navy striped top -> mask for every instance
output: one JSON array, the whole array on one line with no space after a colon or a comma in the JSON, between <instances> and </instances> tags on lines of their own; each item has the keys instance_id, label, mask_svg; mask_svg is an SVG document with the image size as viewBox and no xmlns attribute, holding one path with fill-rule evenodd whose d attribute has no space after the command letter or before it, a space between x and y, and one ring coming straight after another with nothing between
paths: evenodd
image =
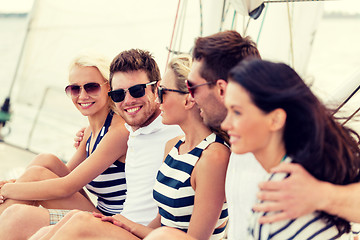
<instances>
[{"instance_id":1,"label":"navy striped top","mask_svg":"<svg viewBox=\"0 0 360 240\"><path fill-rule=\"evenodd\" d=\"M125 168L125 164L116 160L111 166L85 186L92 193L97 196L97 209L102 213L107 216L118 214L122 211L124 202L126 197L126 191ZM95 142L92 152L94 151L99 143L103 137L107 132L112 120L113 115L113 111L110 111L100 132ZM90 155L89 150L91 135L89 136L86 147L87 157Z\"/></svg>"},{"instance_id":2,"label":"navy striped top","mask_svg":"<svg viewBox=\"0 0 360 240\"><path fill-rule=\"evenodd\" d=\"M190 178L195 165L201 155L203 150L210 144L214 142L225 144L224 140L212 133L196 147L186 154L179 155L179 146L183 143L184 139L179 140L166 157L157 174L157 180L154 187L153 194L155 200L158 204L161 217L161 223L163 226L167 226L179 229L186 232L189 226L190 221L194 206L194 202L195 192L191 185ZM221 215L217 223L211 239L220 239L224 238L226 223L225 227L221 227L228 219L227 203L225 202L222 209Z\"/></svg>"},{"instance_id":3,"label":"navy striped top","mask_svg":"<svg viewBox=\"0 0 360 240\"><path fill-rule=\"evenodd\" d=\"M318 212L314 212L298 218L290 220L285 220L272 223L268 224L259 224L258 220L262 216L274 214L278 212L263 213L265 212L253 212L248 230L248 239L251 240L271 240L280 240L295 239L302 240L320 240L339 239L334 237L339 233L335 225L327 222L323 219L320 218ZM288 177L288 173L275 173L270 175L268 181L280 181L287 177ZM344 234L340 239L348 239L348 234ZM291 162L291 158L287 157L284 162Z\"/></svg>"}]
</instances>

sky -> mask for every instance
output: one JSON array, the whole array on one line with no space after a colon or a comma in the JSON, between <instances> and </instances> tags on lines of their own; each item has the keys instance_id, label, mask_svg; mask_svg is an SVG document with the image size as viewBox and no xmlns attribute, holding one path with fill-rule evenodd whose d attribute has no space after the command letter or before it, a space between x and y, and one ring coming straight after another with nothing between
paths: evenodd
<instances>
[{"instance_id":1,"label":"sky","mask_svg":"<svg viewBox=\"0 0 360 240\"><path fill-rule=\"evenodd\" d=\"M33 0L0 0L0 12L26 12L30 10L32 6Z\"/></svg>"},{"instance_id":2,"label":"sky","mask_svg":"<svg viewBox=\"0 0 360 240\"><path fill-rule=\"evenodd\" d=\"M327 0L325 3L325 11L338 11L345 12L353 14L354 13L360 13L360 0ZM0 12L26 12L30 10L32 6L33 0L0 0ZM176 1L178 0L174 0L172 1Z\"/></svg>"}]
</instances>

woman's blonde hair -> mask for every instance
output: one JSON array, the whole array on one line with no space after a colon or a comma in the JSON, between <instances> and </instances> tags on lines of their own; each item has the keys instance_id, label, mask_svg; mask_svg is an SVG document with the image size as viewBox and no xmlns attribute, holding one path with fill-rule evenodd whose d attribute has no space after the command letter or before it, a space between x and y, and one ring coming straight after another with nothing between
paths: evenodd
<instances>
[{"instance_id":1,"label":"woman's blonde hair","mask_svg":"<svg viewBox=\"0 0 360 240\"><path fill-rule=\"evenodd\" d=\"M182 54L183 55L176 56L172 58L168 64L168 66L174 73L176 77L176 85L177 89L186 92L188 91L185 81L186 81L191 68L192 62L192 58L190 55Z\"/></svg>"},{"instance_id":2,"label":"woman's blonde hair","mask_svg":"<svg viewBox=\"0 0 360 240\"><path fill-rule=\"evenodd\" d=\"M74 58L70 64L69 67L69 73L73 68L78 67L96 67L102 76L104 80L107 84L111 84L109 83L110 69L110 65L111 61L105 56L100 54L96 54L86 53L85 54L81 54ZM116 111L115 105L113 101L109 97L108 101L110 110Z\"/></svg>"}]
</instances>

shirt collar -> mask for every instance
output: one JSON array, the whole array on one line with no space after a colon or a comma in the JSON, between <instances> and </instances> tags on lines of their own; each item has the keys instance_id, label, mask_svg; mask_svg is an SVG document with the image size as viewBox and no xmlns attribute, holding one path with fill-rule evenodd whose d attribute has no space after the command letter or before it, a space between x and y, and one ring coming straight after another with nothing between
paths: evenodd
<instances>
[{"instance_id":1,"label":"shirt collar","mask_svg":"<svg viewBox=\"0 0 360 240\"><path fill-rule=\"evenodd\" d=\"M160 115L148 125L144 127L142 127L134 131L133 130L129 124L125 123L125 126L130 133L130 135L134 136L141 135L145 135L153 133L158 131L162 129L164 125L162 122L162 118Z\"/></svg>"}]
</instances>

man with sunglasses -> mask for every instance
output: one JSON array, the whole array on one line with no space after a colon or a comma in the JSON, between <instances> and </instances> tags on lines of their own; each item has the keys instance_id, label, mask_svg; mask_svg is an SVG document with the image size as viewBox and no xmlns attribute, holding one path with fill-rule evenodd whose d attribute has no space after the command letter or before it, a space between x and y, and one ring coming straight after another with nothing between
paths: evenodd
<instances>
[{"instance_id":1,"label":"man with sunglasses","mask_svg":"<svg viewBox=\"0 0 360 240\"><path fill-rule=\"evenodd\" d=\"M245 58L248 57L261 58L255 43L248 37L243 38L237 31L223 31L210 36L198 38L195 42L193 53L193 64L187 82L188 90L200 109L204 121L207 125L219 128L227 113L224 103L225 92L227 85L227 78L229 70ZM226 179L226 196L228 204L229 217L228 232L228 239L246 239L246 235L248 223L248 218L252 205L256 201L257 184L263 179L265 172L255 159L252 154L247 154L243 156L231 154Z\"/></svg>"},{"instance_id":2,"label":"man with sunglasses","mask_svg":"<svg viewBox=\"0 0 360 240\"><path fill-rule=\"evenodd\" d=\"M251 208L257 211L273 212L278 211L278 213L267 216L260 220L264 223L296 218L318 210L327 212L355 222L360 222L359 199L356 195L360 190L360 183L343 186L339 186L317 180L308 173L304 168L297 164L281 164L273 171L290 173L290 177L280 182L262 182L266 173L251 154L240 155L231 154L228 167L226 181L226 196L228 204L229 216L228 239L246 239L246 234ZM242 38L236 31L225 31L210 36L197 38L193 51L193 65L187 81L188 90L201 110L201 114L205 122L211 126L218 127L225 118L227 113L224 104L225 91L227 84L227 77L229 70L246 57L261 57L254 42L247 38ZM145 239L166 239L170 236L174 239L185 239L183 235L170 229L157 229ZM273 201L254 205L257 196L261 200L268 200ZM261 190L258 194L258 182Z\"/></svg>"},{"instance_id":3,"label":"man with sunglasses","mask_svg":"<svg viewBox=\"0 0 360 240\"><path fill-rule=\"evenodd\" d=\"M127 182L127 197L124 204L122 215L131 220L146 225L157 215L157 206L153 200L152 195L152 191L157 171L161 164L164 156L165 144L170 138L183 134L178 126L168 126L162 124L160 115L159 104L155 102L156 97L155 90L160 79L160 73L157 65L150 53L145 51L132 49L121 53L114 59L110 67L110 83L112 90L108 94L115 103L118 114L123 117L126 122L126 126L130 133L126 158L125 171Z\"/></svg>"}]
</instances>

